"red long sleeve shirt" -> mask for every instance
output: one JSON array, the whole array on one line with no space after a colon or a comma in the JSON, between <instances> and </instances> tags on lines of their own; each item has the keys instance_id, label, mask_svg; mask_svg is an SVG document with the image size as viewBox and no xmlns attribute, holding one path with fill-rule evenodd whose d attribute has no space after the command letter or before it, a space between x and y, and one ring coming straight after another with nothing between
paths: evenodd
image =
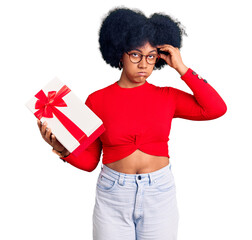
<instances>
[{"instance_id":1,"label":"red long sleeve shirt","mask_svg":"<svg viewBox=\"0 0 252 240\"><path fill-rule=\"evenodd\" d=\"M102 150L103 152L103 164L110 163L121 159L131 154L138 149L150 155L163 156L169 157L168 148L168 143L171 124L173 118L181 118L193 120L209 120L217 118L221 116L226 112L227 108L225 103L216 91L202 78L190 68L181 78L187 84L194 94L193 95L172 87L161 87L153 85L146 81L143 85L132 88L122 88L116 82L104 88L91 93L88 97L85 103L102 121L106 130L102 135L77 157L75 157L71 154L63 159L74 166L83 170L91 172L95 169L99 162Z\"/></svg>"}]
</instances>

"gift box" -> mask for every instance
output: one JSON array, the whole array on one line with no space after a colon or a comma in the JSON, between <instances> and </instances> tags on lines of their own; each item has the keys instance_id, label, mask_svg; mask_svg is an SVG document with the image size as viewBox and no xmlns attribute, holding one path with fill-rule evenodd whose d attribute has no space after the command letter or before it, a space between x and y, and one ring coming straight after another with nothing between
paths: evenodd
<instances>
[{"instance_id":1,"label":"gift box","mask_svg":"<svg viewBox=\"0 0 252 240\"><path fill-rule=\"evenodd\" d=\"M26 104L26 105L36 117L42 121L42 124L45 120L48 124L48 126L61 144L70 152L74 155L77 156L101 135L105 130L102 120L87 106L65 85L56 77L55 77L30 100Z\"/></svg>"}]
</instances>

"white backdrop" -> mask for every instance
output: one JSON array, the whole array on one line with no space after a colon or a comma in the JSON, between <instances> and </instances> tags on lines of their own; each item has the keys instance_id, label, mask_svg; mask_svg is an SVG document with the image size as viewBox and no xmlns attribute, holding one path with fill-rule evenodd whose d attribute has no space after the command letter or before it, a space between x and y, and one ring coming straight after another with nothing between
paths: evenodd
<instances>
[{"instance_id":1,"label":"white backdrop","mask_svg":"<svg viewBox=\"0 0 252 240\"><path fill-rule=\"evenodd\" d=\"M89 93L113 83L119 79L120 72L112 68L103 61L98 46L98 32L103 16L114 6L123 6L140 9L147 15L156 12L164 12L180 20L185 27L188 34L184 39L181 53L184 63L205 78L216 89L226 102L228 110L224 116L216 120L200 122L180 119L174 119L170 136L169 146L172 168L175 177L180 218L178 239L209 240L237 239L251 240L252 208L251 204L252 160L250 148L252 131L251 124L251 46L252 38L250 33L251 19L249 1L202 1L198 0L156 1L99 1L29 0L17 1L9 0L0 2L0 29L1 129L2 142L1 147L0 188L1 193L0 204L0 239L37 239L92 239L92 213L94 205L96 181L101 167L101 161L93 172L89 173L75 168L59 159L41 137L36 124L36 119L25 106L26 101L55 76L65 82L84 102ZM148 82L160 86L171 86L190 92L176 71L167 66L160 71L154 71Z\"/></svg>"}]
</instances>

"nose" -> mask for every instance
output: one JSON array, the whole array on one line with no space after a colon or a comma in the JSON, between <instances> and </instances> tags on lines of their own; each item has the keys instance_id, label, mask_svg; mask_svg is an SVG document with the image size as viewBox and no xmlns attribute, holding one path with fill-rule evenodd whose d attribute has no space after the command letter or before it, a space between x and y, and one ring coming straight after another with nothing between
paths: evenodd
<instances>
[{"instance_id":1,"label":"nose","mask_svg":"<svg viewBox=\"0 0 252 240\"><path fill-rule=\"evenodd\" d=\"M147 68L148 63L147 62L146 58L143 56L142 60L138 63L139 68Z\"/></svg>"}]
</instances>

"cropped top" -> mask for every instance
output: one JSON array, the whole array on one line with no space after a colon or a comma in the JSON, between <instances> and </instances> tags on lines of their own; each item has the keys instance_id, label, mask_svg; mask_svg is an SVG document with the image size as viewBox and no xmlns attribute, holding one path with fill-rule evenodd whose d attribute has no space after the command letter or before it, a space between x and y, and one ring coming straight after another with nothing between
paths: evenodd
<instances>
[{"instance_id":1,"label":"cropped top","mask_svg":"<svg viewBox=\"0 0 252 240\"><path fill-rule=\"evenodd\" d=\"M181 78L187 84L194 94L193 95L172 87L162 87L156 86L146 81L142 85L132 88L123 88L116 82L102 89L97 90L88 96L85 103L102 121L106 130L87 148L76 158L71 154L62 159L76 167L89 172L94 170L100 161L101 151L103 155L102 163L105 164L114 162L126 157L138 149L148 154L158 156L165 156L169 157L168 147L168 143L171 124L173 118L182 118L192 120L209 120L217 118L221 116L226 112L227 108L225 103L216 91L201 77L190 68Z\"/></svg>"}]
</instances>

